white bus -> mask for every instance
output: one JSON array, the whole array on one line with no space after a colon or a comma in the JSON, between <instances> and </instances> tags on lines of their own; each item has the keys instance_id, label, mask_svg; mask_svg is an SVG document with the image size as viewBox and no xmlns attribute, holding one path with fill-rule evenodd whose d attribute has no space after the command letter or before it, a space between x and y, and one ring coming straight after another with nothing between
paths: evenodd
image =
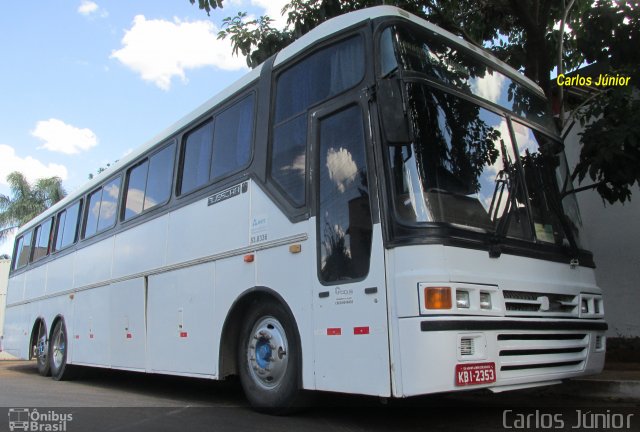
<instances>
[{"instance_id":1,"label":"white bus","mask_svg":"<svg viewBox=\"0 0 640 432\"><path fill-rule=\"evenodd\" d=\"M592 255L580 245L580 221L561 144L541 88L507 65L434 25L394 7L378 7L346 14L320 25L87 185L21 228L17 233L7 300L5 349L19 357L36 359L40 373L61 381L78 365L217 379L237 373L250 404L271 412L298 404L303 389L395 397L473 389L507 390L542 385L601 371L604 362L606 329L601 292L595 284Z\"/></svg>"}]
</instances>

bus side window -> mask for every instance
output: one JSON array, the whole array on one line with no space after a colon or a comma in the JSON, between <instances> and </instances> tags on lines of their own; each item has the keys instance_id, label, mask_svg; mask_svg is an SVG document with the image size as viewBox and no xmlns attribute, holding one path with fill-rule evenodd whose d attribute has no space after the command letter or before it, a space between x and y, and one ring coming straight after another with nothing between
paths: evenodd
<instances>
[{"instance_id":1,"label":"bus side window","mask_svg":"<svg viewBox=\"0 0 640 432\"><path fill-rule=\"evenodd\" d=\"M24 234L18 241L15 252L17 256L14 269L18 269L26 266L29 261L31 254L32 249L32 245L33 231L28 231L30 232Z\"/></svg>"},{"instance_id":2,"label":"bus side window","mask_svg":"<svg viewBox=\"0 0 640 432\"><path fill-rule=\"evenodd\" d=\"M35 232L34 245L34 249L32 259L33 263L34 262L48 255L50 251L50 242L52 223L52 218L50 218L44 222L36 228Z\"/></svg>"},{"instance_id":3,"label":"bus side window","mask_svg":"<svg viewBox=\"0 0 640 432\"><path fill-rule=\"evenodd\" d=\"M175 153L175 144L171 144L149 158L130 169L127 175L127 181L125 203L124 219L127 220L143 212L156 206L167 202L170 197Z\"/></svg>"},{"instance_id":4,"label":"bus side window","mask_svg":"<svg viewBox=\"0 0 640 432\"><path fill-rule=\"evenodd\" d=\"M184 194L204 185L209 181L210 175L210 165L212 148L213 132L213 121L210 120L196 129L188 133L184 139L181 176L180 194Z\"/></svg>"},{"instance_id":5,"label":"bus side window","mask_svg":"<svg viewBox=\"0 0 640 432\"><path fill-rule=\"evenodd\" d=\"M55 251L60 250L75 243L77 237L78 223L81 207L81 199L60 213L59 212L56 229L56 244Z\"/></svg>"},{"instance_id":6,"label":"bus side window","mask_svg":"<svg viewBox=\"0 0 640 432\"><path fill-rule=\"evenodd\" d=\"M90 195L88 201L84 238L87 238L97 233L105 230L114 226L116 219L119 193L120 189L121 177L119 176L107 183Z\"/></svg>"},{"instance_id":7,"label":"bus side window","mask_svg":"<svg viewBox=\"0 0 640 432\"><path fill-rule=\"evenodd\" d=\"M253 132L254 94L252 93L216 116L213 143L213 150L210 175L211 180L223 177L243 167L249 162L251 150L251 143Z\"/></svg>"}]
</instances>

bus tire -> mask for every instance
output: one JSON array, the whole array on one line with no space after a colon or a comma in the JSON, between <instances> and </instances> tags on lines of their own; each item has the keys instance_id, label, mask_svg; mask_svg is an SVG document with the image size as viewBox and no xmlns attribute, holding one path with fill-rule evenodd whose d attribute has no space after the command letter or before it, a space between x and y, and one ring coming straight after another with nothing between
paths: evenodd
<instances>
[{"instance_id":1,"label":"bus tire","mask_svg":"<svg viewBox=\"0 0 640 432\"><path fill-rule=\"evenodd\" d=\"M263 301L250 307L241 329L237 356L239 376L246 397L253 409L270 414L284 414L299 407L301 392L298 379L300 363L300 353L293 320L288 311L279 303L271 301Z\"/></svg>"},{"instance_id":2,"label":"bus tire","mask_svg":"<svg viewBox=\"0 0 640 432\"><path fill-rule=\"evenodd\" d=\"M38 373L43 376L49 376L51 373L49 358L49 351L47 341L47 336L46 329L44 324L45 323L41 321L38 326L38 331L35 342L35 349Z\"/></svg>"},{"instance_id":3,"label":"bus tire","mask_svg":"<svg viewBox=\"0 0 640 432\"><path fill-rule=\"evenodd\" d=\"M69 341L67 335L66 327L63 320L59 320L56 324L52 333L49 344L49 359L51 374L52 378L57 381L67 380L71 378L71 373L72 367L67 364L68 345Z\"/></svg>"}]
</instances>

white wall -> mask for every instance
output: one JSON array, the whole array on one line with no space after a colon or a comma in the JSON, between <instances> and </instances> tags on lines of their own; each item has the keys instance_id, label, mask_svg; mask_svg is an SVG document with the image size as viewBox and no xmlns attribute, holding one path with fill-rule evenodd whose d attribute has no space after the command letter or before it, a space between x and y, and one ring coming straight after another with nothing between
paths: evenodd
<instances>
[{"instance_id":1,"label":"white wall","mask_svg":"<svg viewBox=\"0 0 640 432\"><path fill-rule=\"evenodd\" d=\"M10 266L10 260L0 260L0 336L3 336L4 320L5 311L8 277Z\"/></svg>"},{"instance_id":2,"label":"white wall","mask_svg":"<svg viewBox=\"0 0 640 432\"><path fill-rule=\"evenodd\" d=\"M604 294L606 320L609 325L608 337L640 337L640 314L638 310L640 303L640 188L636 185L632 190L631 202L611 204L605 203L596 191L590 190L578 193L577 196L584 226L583 239L585 246L593 252L596 265L596 279ZM571 170L575 166L578 160L580 149L578 133L583 130L577 122L565 140L566 150ZM586 186L592 183L588 175L580 185Z\"/></svg>"}]
</instances>

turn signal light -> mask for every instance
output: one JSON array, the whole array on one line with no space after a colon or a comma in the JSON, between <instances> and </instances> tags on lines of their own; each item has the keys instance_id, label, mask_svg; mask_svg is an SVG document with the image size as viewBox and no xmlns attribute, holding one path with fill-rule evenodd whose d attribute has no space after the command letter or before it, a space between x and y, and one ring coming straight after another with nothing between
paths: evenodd
<instances>
[{"instance_id":1,"label":"turn signal light","mask_svg":"<svg viewBox=\"0 0 640 432\"><path fill-rule=\"evenodd\" d=\"M425 305L426 309L452 309L451 287L427 287L424 289Z\"/></svg>"}]
</instances>

